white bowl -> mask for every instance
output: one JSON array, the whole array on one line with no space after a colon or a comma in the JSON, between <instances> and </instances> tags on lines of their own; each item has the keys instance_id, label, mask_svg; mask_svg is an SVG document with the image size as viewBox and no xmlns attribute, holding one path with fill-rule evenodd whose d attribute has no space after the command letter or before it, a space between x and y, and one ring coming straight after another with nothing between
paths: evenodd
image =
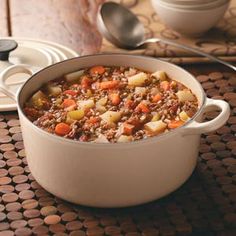
<instances>
[{"instance_id":1,"label":"white bowl","mask_svg":"<svg viewBox=\"0 0 236 236\"><path fill-rule=\"evenodd\" d=\"M181 9L167 6L163 4L158 0L151 0L153 6L156 12L162 21L168 26L174 30L182 34L192 36L198 36L204 33L217 24L219 20L223 17L229 5L229 2L219 6L211 9L201 10L193 10Z\"/></svg>"},{"instance_id":2,"label":"white bowl","mask_svg":"<svg viewBox=\"0 0 236 236\"><path fill-rule=\"evenodd\" d=\"M215 8L227 3L230 0L217 0L210 2L200 2L196 1L192 2L191 0L191 5L189 1L187 2L182 0L180 1L174 1L172 2L168 0L156 0L160 2L160 4L164 5L168 7L181 9L188 10L205 10ZM185 4L188 3L190 4Z\"/></svg>"},{"instance_id":3,"label":"white bowl","mask_svg":"<svg viewBox=\"0 0 236 236\"><path fill-rule=\"evenodd\" d=\"M213 3L219 0L161 0L159 1L165 2L171 4L186 5L197 5L208 4Z\"/></svg>"}]
</instances>

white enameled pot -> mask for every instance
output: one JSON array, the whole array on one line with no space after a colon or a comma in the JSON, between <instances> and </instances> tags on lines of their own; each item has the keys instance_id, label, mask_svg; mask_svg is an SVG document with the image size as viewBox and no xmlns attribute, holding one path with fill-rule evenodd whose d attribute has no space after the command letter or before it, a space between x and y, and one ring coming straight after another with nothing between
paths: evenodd
<instances>
[{"instance_id":1,"label":"white enameled pot","mask_svg":"<svg viewBox=\"0 0 236 236\"><path fill-rule=\"evenodd\" d=\"M58 63L48 67L33 75L22 87L16 97L10 93L4 82L8 76L19 71L28 73L32 73L21 66L14 66L9 68L0 75L0 87L3 92L17 100L19 114L26 153L29 167L37 182L50 192L59 197L77 204L99 207L122 207L135 205L148 202L162 197L175 190L187 180L195 168L197 159L200 134L204 132L211 132L222 126L228 119L230 112L229 106L226 102L207 98L200 84L191 74L177 66L154 58L122 54L102 54L75 58ZM144 140L125 143L108 144L79 142L63 138L46 132L35 126L24 114L22 109L25 102L43 83L82 68L94 66L95 65L120 66L127 66L136 67L148 71L165 70L169 76L190 88L197 97L199 102L199 110L195 116L183 126L167 133ZM203 111L217 109L221 110L220 114L213 120L202 123L200 122Z\"/></svg>"}]
</instances>

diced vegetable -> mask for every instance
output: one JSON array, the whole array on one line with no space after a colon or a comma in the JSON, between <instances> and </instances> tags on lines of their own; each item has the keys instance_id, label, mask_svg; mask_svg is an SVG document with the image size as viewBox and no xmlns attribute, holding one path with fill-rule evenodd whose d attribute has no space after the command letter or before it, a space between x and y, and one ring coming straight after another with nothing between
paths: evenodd
<instances>
[{"instance_id":1,"label":"diced vegetable","mask_svg":"<svg viewBox=\"0 0 236 236\"><path fill-rule=\"evenodd\" d=\"M131 124L125 123L123 123L122 128L122 134L128 135L132 135L133 132L135 128L135 126Z\"/></svg>"},{"instance_id":2,"label":"diced vegetable","mask_svg":"<svg viewBox=\"0 0 236 236\"><path fill-rule=\"evenodd\" d=\"M97 143L109 143L108 139L104 136L106 135L101 134L98 136L99 137L95 139L94 142Z\"/></svg>"},{"instance_id":3,"label":"diced vegetable","mask_svg":"<svg viewBox=\"0 0 236 236\"><path fill-rule=\"evenodd\" d=\"M79 110L69 111L67 114L68 117L74 120L79 120L83 118L85 114L84 112L85 111L81 109Z\"/></svg>"},{"instance_id":4,"label":"diced vegetable","mask_svg":"<svg viewBox=\"0 0 236 236\"><path fill-rule=\"evenodd\" d=\"M105 68L102 66L95 66L91 68L90 71L91 74L100 74L100 75L104 73L105 72Z\"/></svg>"},{"instance_id":5,"label":"diced vegetable","mask_svg":"<svg viewBox=\"0 0 236 236\"><path fill-rule=\"evenodd\" d=\"M163 71L157 71L155 72L150 76L154 77L159 80L166 80L167 78L167 76L165 72Z\"/></svg>"},{"instance_id":6,"label":"diced vegetable","mask_svg":"<svg viewBox=\"0 0 236 236\"><path fill-rule=\"evenodd\" d=\"M95 123L99 122L100 118L98 117L90 117L87 121L87 123L93 124L97 124Z\"/></svg>"},{"instance_id":7,"label":"diced vegetable","mask_svg":"<svg viewBox=\"0 0 236 236\"><path fill-rule=\"evenodd\" d=\"M83 76L81 80L81 85L83 89L87 89L91 87L89 86L91 85L93 81L86 76Z\"/></svg>"},{"instance_id":8,"label":"diced vegetable","mask_svg":"<svg viewBox=\"0 0 236 236\"><path fill-rule=\"evenodd\" d=\"M77 91L71 90L66 90L62 93L67 95L76 96L77 95Z\"/></svg>"},{"instance_id":9,"label":"diced vegetable","mask_svg":"<svg viewBox=\"0 0 236 236\"><path fill-rule=\"evenodd\" d=\"M130 99L127 99L125 102L125 107L130 109L131 108L133 107L134 103L135 102Z\"/></svg>"},{"instance_id":10,"label":"diced vegetable","mask_svg":"<svg viewBox=\"0 0 236 236\"><path fill-rule=\"evenodd\" d=\"M49 85L47 86L47 90L49 94L49 95L56 96L60 94L61 94L62 90L59 86L53 86Z\"/></svg>"},{"instance_id":11,"label":"diced vegetable","mask_svg":"<svg viewBox=\"0 0 236 236\"><path fill-rule=\"evenodd\" d=\"M161 94L155 94L157 95L153 96L152 101L156 103L157 102L161 100L162 98Z\"/></svg>"},{"instance_id":12,"label":"diced vegetable","mask_svg":"<svg viewBox=\"0 0 236 236\"><path fill-rule=\"evenodd\" d=\"M172 88L176 88L177 84L176 81L171 81L170 86Z\"/></svg>"},{"instance_id":13,"label":"diced vegetable","mask_svg":"<svg viewBox=\"0 0 236 236\"><path fill-rule=\"evenodd\" d=\"M168 91L170 88L170 83L167 81L162 81L160 84L160 89L161 87L164 91Z\"/></svg>"},{"instance_id":14,"label":"diced vegetable","mask_svg":"<svg viewBox=\"0 0 236 236\"><path fill-rule=\"evenodd\" d=\"M149 122L144 125L145 130L151 135L155 135L159 133L164 131L167 126L167 124L160 120L158 121L153 121Z\"/></svg>"},{"instance_id":15,"label":"diced vegetable","mask_svg":"<svg viewBox=\"0 0 236 236\"><path fill-rule=\"evenodd\" d=\"M40 90L34 94L31 98L30 101L29 101L32 106L38 109L46 108L48 105L48 100L45 94Z\"/></svg>"},{"instance_id":16,"label":"diced vegetable","mask_svg":"<svg viewBox=\"0 0 236 236\"><path fill-rule=\"evenodd\" d=\"M117 142L128 142L132 141L132 136L122 135L118 138Z\"/></svg>"},{"instance_id":17,"label":"diced vegetable","mask_svg":"<svg viewBox=\"0 0 236 236\"><path fill-rule=\"evenodd\" d=\"M143 102L139 103L135 110L138 111L140 111L144 113L149 113L150 112L150 108L149 110L148 105Z\"/></svg>"},{"instance_id":18,"label":"diced vegetable","mask_svg":"<svg viewBox=\"0 0 236 236\"><path fill-rule=\"evenodd\" d=\"M182 91L178 91L176 94L178 98L179 101L181 102L190 101L194 101L195 99L194 95L190 92L192 91L186 90L180 90Z\"/></svg>"},{"instance_id":19,"label":"diced vegetable","mask_svg":"<svg viewBox=\"0 0 236 236\"><path fill-rule=\"evenodd\" d=\"M104 97L100 99L97 101L97 104L102 105L102 106L106 105L108 99L106 98L108 97Z\"/></svg>"},{"instance_id":20,"label":"diced vegetable","mask_svg":"<svg viewBox=\"0 0 236 236\"><path fill-rule=\"evenodd\" d=\"M96 110L101 113L103 113L107 111L106 107L97 103L96 106Z\"/></svg>"},{"instance_id":21,"label":"diced vegetable","mask_svg":"<svg viewBox=\"0 0 236 236\"><path fill-rule=\"evenodd\" d=\"M72 99L64 99L63 103L62 104L64 108L73 107L77 106L76 105L76 102Z\"/></svg>"},{"instance_id":22,"label":"diced vegetable","mask_svg":"<svg viewBox=\"0 0 236 236\"><path fill-rule=\"evenodd\" d=\"M119 121L121 117L121 113L119 112L112 111L108 111L106 112L99 117L103 118L101 119L108 123L115 123Z\"/></svg>"},{"instance_id":23,"label":"diced vegetable","mask_svg":"<svg viewBox=\"0 0 236 236\"><path fill-rule=\"evenodd\" d=\"M151 121L156 121L160 120L160 115L161 114L157 113L155 114L154 114Z\"/></svg>"},{"instance_id":24,"label":"diced vegetable","mask_svg":"<svg viewBox=\"0 0 236 236\"><path fill-rule=\"evenodd\" d=\"M94 107L95 105L94 100L90 99L89 100L85 100L81 101L78 102L80 108L86 110L84 109L89 109Z\"/></svg>"},{"instance_id":25,"label":"diced vegetable","mask_svg":"<svg viewBox=\"0 0 236 236\"><path fill-rule=\"evenodd\" d=\"M186 112L184 111L183 111L179 113L179 116L181 120L186 122L186 121L190 119L190 118Z\"/></svg>"},{"instance_id":26,"label":"diced vegetable","mask_svg":"<svg viewBox=\"0 0 236 236\"><path fill-rule=\"evenodd\" d=\"M156 94L160 93L159 89L157 87L153 87L150 92L151 94L151 95L155 96Z\"/></svg>"},{"instance_id":27,"label":"diced vegetable","mask_svg":"<svg viewBox=\"0 0 236 236\"><path fill-rule=\"evenodd\" d=\"M144 87L135 87L135 93L139 95L144 95L146 93L147 89Z\"/></svg>"},{"instance_id":28,"label":"diced vegetable","mask_svg":"<svg viewBox=\"0 0 236 236\"><path fill-rule=\"evenodd\" d=\"M34 94L31 99L33 102L38 100L39 99L45 98L47 96L40 90Z\"/></svg>"},{"instance_id":29,"label":"diced vegetable","mask_svg":"<svg viewBox=\"0 0 236 236\"><path fill-rule=\"evenodd\" d=\"M55 129L55 133L58 135L63 136L67 134L71 131L71 129L69 125L65 123L60 123L56 125Z\"/></svg>"},{"instance_id":30,"label":"diced vegetable","mask_svg":"<svg viewBox=\"0 0 236 236\"><path fill-rule=\"evenodd\" d=\"M87 97L91 97L93 95L91 90L89 89L87 89L86 94Z\"/></svg>"},{"instance_id":31,"label":"diced vegetable","mask_svg":"<svg viewBox=\"0 0 236 236\"><path fill-rule=\"evenodd\" d=\"M177 128L183 125L184 123L186 123L181 120L178 121L174 120L172 121L168 124L168 128L173 129Z\"/></svg>"},{"instance_id":32,"label":"diced vegetable","mask_svg":"<svg viewBox=\"0 0 236 236\"><path fill-rule=\"evenodd\" d=\"M147 74L143 72L141 72L128 78L128 85L133 86L140 86L144 85L146 81L148 78Z\"/></svg>"},{"instance_id":33,"label":"diced vegetable","mask_svg":"<svg viewBox=\"0 0 236 236\"><path fill-rule=\"evenodd\" d=\"M99 84L100 89L104 90L107 89L114 89L118 87L119 83L119 81L113 80L111 81L104 81L100 83L100 86Z\"/></svg>"},{"instance_id":34,"label":"diced vegetable","mask_svg":"<svg viewBox=\"0 0 236 236\"><path fill-rule=\"evenodd\" d=\"M78 70L80 71L73 72L65 75L65 78L67 82L75 82L77 80L83 75L84 71L85 70Z\"/></svg>"},{"instance_id":35,"label":"diced vegetable","mask_svg":"<svg viewBox=\"0 0 236 236\"><path fill-rule=\"evenodd\" d=\"M109 95L109 99L110 99L112 104L114 105L118 105L119 104L121 100L119 94L120 93L112 93Z\"/></svg>"}]
</instances>

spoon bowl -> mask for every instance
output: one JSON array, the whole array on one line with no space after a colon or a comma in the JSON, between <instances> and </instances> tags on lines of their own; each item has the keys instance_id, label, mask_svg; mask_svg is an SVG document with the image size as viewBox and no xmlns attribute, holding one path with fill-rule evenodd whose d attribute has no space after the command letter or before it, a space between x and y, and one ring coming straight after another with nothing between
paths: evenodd
<instances>
[{"instance_id":1,"label":"spoon bowl","mask_svg":"<svg viewBox=\"0 0 236 236\"><path fill-rule=\"evenodd\" d=\"M107 2L101 6L99 12L97 20L99 29L104 35L108 40L112 42L119 47L124 48L135 48L140 46L145 39L145 32L144 28L142 24L139 20L136 15L135 15L130 11L126 8L121 5L114 2Z\"/></svg>"}]
</instances>

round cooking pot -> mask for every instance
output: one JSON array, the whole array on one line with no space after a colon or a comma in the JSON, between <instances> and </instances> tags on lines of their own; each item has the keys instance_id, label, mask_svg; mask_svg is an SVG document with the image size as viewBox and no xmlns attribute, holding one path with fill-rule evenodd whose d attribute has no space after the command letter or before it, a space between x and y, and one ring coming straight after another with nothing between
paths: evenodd
<instances>
[{"instance_id":1,"label":"round cooking pot","mask_svg":"<svg viewBox=\"0 0 236 236\"><path fill-rule=\"evenodd\" d=\"M33 75L21 88L16 96L10 92L8 87L4 82L9 75L18 72L32 73L22 66L11 66L0 75L0 89L17 101L20 120L26 153L28 164L32 174L39 184L54 195L71 202L84 205L98 207L122 207L135 205L148 202L163 197L181 186L191 175L196 165L200 138L200 133L214 131L223 125L228 119L230 112L229 106L226 102L207 98L200 84L191 74L177 66L154 58L122 54L105 54L99 55L85 56L67 60L48 67ZM75 141L54 135L43 130L34 125L26 116L23 111L25 101L46 82L86 67L90 67L96 65L136 67L151 72L158 70L166 71L171 78L180 82L192 90L199 102L199 109L195 116L183 126L163 134L143 140L126 143L91 143ZM220 114L213 120L201 123L203 112L220 109Z\"/></svg>"}]
</instances>

